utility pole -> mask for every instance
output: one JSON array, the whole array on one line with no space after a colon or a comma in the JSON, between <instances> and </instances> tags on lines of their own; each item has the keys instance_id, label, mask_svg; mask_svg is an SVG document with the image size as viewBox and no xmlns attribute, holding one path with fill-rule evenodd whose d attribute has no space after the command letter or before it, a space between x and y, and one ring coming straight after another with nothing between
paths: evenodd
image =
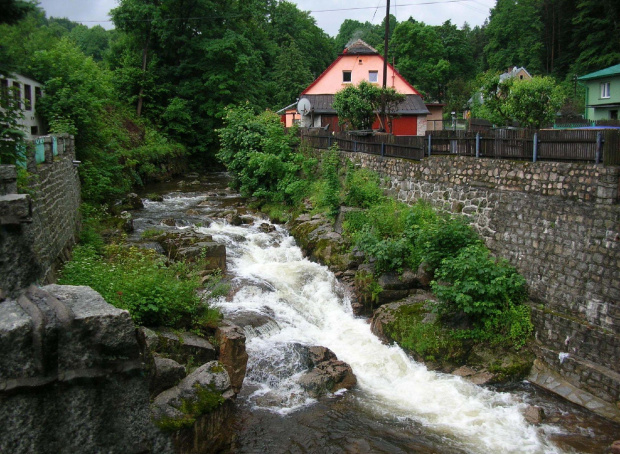
<instances>
[{"instance_id":1,"label":"utility pole","mask_svg":"<svg viewBox=\"0 0 620 454\"><path fill-rule=\"evenodd\" d=\"M389 22L390 0L387 0L386 7L385 25L384 48L383 76L383 85L382 83L383 90L381 102L381 116L383 123L383 130L387 133L387 128L386 107L385 92L387 85L387 77L388 55Z\"/></svg>"}]
</instances>

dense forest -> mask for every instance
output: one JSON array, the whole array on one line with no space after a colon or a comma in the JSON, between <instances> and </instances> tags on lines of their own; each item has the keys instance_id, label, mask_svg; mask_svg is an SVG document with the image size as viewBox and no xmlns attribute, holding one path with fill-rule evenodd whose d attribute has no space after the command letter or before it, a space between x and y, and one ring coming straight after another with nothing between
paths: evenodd
<instances>
[{"instance_id":1,"label":"dense forest","mask_svg":"<svg viewBox=\"0 0 620 454\"><path fill-rule=\"evenodd\" d=\"M213 165L218 145L217 134L227 107L246 103L256 111L279 109L295 101L301 90L324 70L351 39L360 38L381 50L385 26L345 19L336 38L323 33L308 12L300 11L294 3L272 0L123 0L110 12L115 28L87 27L64 18L48 17L36 3L14 0L2 3L0 30L0 73L19 72L46 84L40 111L52 131L76 133L79 158L85 162L80 169L86 200L106 201L136 184L174 172L184 156L197 165ZM563 89L565 104L580 112L580 93L573 77L620 62L619 4L614 0L498 0L486 23L472 28L466 23L460 27L448 21L436 27L410 18L400 23L391 15L389 59L406 78L424 94L427 101L447 102L447 111L462 111L471 95L481 87L485 77L504 71L511 66L525 66L532 75L549 76Z\"/></svg>"}]
</instances>

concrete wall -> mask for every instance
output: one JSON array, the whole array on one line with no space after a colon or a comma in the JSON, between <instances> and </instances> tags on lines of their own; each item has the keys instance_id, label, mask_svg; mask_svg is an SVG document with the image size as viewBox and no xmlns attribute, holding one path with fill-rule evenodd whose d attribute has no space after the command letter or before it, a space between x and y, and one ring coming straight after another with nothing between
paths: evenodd
<instances>
[{"instance_id":1,"label":"concrete wall","mask_svg":"<svg viewBox=\"0 0 620 454\"><path fill-rule=\"evenodd\" d=\"M618 204L619 168L598 166L591 164L539 162L531 163L444 156L428 158L419 162L354 153L343 153L344 157L382 174L386 188L393 197L410 204L422 198L443 211L468 215L494 254L509 260L527 280L531 297L539 304L534 309L533 319L541 349L540 357L550 367L556 370L569 382L614 405L620 403L620 208ZM571 358L560 363L559 353L568 353Z\"/></svg>"},{"instance_id":2,"label":"concrete wall","mask_svg":"<svg viewBox=\"0 0 620 454\"><path fill-rule=\"evenodd\" d=\"M33 150L29 150L28 170L31 174L31 195L17 194L16 181L17 172L15 166L0 166L0 289L8 293L14 293L34 282L45 283L53 280L56 267L63 259L68 257L68 252L76 240L80 224L79 212L80 196L80 186L77 169L74 165L75 154L72 137L65 137L67 147L58 147L58 154L54 156L51 149L52 137L45 137L45 162L38 165L34 163Z\"/></svg>"}]
</instances>

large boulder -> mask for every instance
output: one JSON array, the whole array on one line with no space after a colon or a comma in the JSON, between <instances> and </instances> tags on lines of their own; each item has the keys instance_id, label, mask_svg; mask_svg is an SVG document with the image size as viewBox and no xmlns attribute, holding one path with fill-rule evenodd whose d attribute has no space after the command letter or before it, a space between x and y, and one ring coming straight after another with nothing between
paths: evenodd
<instances>
[{"instance_id":1,"label":"large boulder","mask_svg":"<svg viewBox=\"0 0 620 454\"><path fill-rule=\"evenodd\" d=\"M308 358L311 369L300 377L299 383L312 397L318 397L327 393L332 393L342 389L350 389L356 385L357 379L350 366L346 363L337 359L336 355L330 350L324 347L318 346L308 348Z\"/></svg>"},{"instance_id":2,"label":"large boulder","mask_svg":"<svg viewBox=\"0 0 620 454\"><path fill-rule=\"evenodd\" d=\"M191 366L200 365L213 360L217 358L217 350L209 341L204 338L188 332L178 331L167 328L155 328L152 330L141 328L139 332L142 344L146 346L151 353L156 352L179 363Z\"/></svg>"},{"instance_id":3,"label":"large boulder","mask_svg":"<svg viewBox=\"0 0 620 454\"><path fill-rule=\"evenodd\" d=\"M151 396L156 396L165 390L174 386L186 376L185 367L174 360L154 354L152 366L150 370L150 381L149 388Z\"/></svg>"},{"instance_id":4,"label":"large boulder","mask_svg":"<svg viewBox=\"0 0 620 454\"><path fill-rule=\"evenodd\" d=\"M191 427L199 416L212 412L222 405L227 399L231 399L234 395L228 374L222 364L217 361L211 361L198 368L175 386L164 391L155 398L151 407L152 418L159 427L165 430L177 430L183 428Z\"/></svg>"},{"instance_id":5,"label":"large boulder","mask_svg":"<svg viewBox=\"0 0 620 454\"><path fill-rule=\"evenodd\" d=\"M242 329L238 326L230 324L218 327L215 335L219 345L219 360L224 366L230 378L232 389L236 395L240 392L247 369L248 356L245 345L246 337Z\"/></svg>"},{"instance_id":6,"label":"large boulder","mask_svg":"<svg viewBox=\"0 0 620 454\"><path fill-rule=\"evenodd\" d=\"M201 262L206 270L212 270L219 269L225 272L226 268L226 250L225 245L214 242L211 235L202 234L194 231L184 231L180 232L167 232L156 238L171 259L194 263Z\"/></svg>"}]
</instances>

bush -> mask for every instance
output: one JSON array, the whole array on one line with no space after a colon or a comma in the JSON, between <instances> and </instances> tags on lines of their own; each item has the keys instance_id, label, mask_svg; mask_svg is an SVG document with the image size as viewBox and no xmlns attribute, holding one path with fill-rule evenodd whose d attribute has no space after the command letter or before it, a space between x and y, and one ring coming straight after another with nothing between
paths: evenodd
<instances>
[{"instance_id":1,"label":"bush","mask_svg":"<svg viewBox=\"0 0 620 454\"><path fill-rule=\"evenodd\" d=\"M380 186L380 180L376 173L364 168L354 169L351 164L348 169L347 176L345 182L345 204L352 207L369 208L379 203L383 197L383 192Z\"/></svg>"},{"instance_id":2,"label":"bush","mask_svg":"<svg viewBox=\"0 0 620 454\"><path fill-rule=\"evenodd\" d=\"M200 285L197 277L188 276L188 271L183 264L166 267L163 258L153 251L117 245L106 246L103 257L99 255L92 245L81 245L74 248L72 260L64 266L59 284L88 285L101 294L107 302L117 307L128 310L136 323L151 326L183 326L203 318L209 309L201 300L195 290Z\"/></svg>"},{"instance_id":3,"label":"bush","mask_svg":"<svg viewBox=\"0 0 620 454\"><path fill-rule=\"evenodd\" d=\"M245 196L254 196L269 202L282 202L290 204L296 199L300 198L303 191L299 183L302 171L309 169L304 155L293 151L299 141L294 133L287 133L281 123L279 116L269 110L256 115L248 105L226 110L223 127L218 130L221 146L217 157L233 175L233 186Z\"/></svg>"},{"instance_id":4,"label":"bush","mask_svg":"<svg viewBox=\"0 0 620 454\"><path fill-rule=\"evenodd\" d=\"M338 173L340 165L339 154L337 147L333 146L332 148L323 154L321 165L321 176L322 180L319 186L319 191L316 197L316 204L317 208L326 208L329 216L334 217L338 214L341 201L341 185Z\"/></svg>"},{"instance_id":5,"label":"bush","mask_svg":"<svg viewBox=\"0 0 620 454\"><path fill-rule=\"evenodd\" d=\"M516 270L504 260L496 260L490 256L489 251L480 244L474 244L462 249L457 256L444 259L436 272L436 280L431 283L433 291L442 304L438 305L438 311L443 315L466 313L472 322L474 330L459 331L458 336L482 340L487 340L497 343L509 343L517 347L521 347L532 332L529 309L521 304L527 299L526 284L524 278L518 274Z\"/></svg>"},{"instance_id":6,"label":"bush","mask_svg":"<svg viewBox=\"0 0 620 454\"><path fill-rule=\"evenodd\" d=\"M466 222L464 218L459 218L439 217L436 222L429 223L423 228L418 231L416 240L421 254L420 258L429 265L432 270L438 268L444 259L457 256L460 250L470 245L477 245L482 244L477 234Z\"/></svg>"}]
</instances>

